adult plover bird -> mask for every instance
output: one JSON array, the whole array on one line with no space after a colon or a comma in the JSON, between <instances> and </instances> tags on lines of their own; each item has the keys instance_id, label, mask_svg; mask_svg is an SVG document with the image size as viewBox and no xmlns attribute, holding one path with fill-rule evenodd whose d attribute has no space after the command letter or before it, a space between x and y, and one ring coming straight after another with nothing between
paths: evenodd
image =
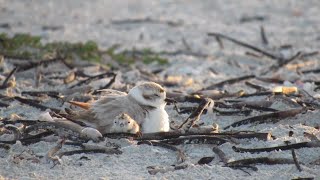
<instances>
[{"instance_id":1,"label":"adult plover bird","mask_svg":"<svg viewBox=\"0 0 320 180\"><path fill-rule=\"evenodd\" d=\"M102 133L110 133L111 128L114 121L118 115L125 113L135 120L139 125L142 133L163 132L169 131L169 120L167 112L165 111L166 99L166 93L163 87L156 83L152 82L146 82L133 87L127 94L122 92L111 90L110 93L102 97L96 101L90 104L71 101L70 103L81 107L86 109L75 113L70 114L73 119L80 120L92 126L97 129Z\"/></svg>"}]
</instances>

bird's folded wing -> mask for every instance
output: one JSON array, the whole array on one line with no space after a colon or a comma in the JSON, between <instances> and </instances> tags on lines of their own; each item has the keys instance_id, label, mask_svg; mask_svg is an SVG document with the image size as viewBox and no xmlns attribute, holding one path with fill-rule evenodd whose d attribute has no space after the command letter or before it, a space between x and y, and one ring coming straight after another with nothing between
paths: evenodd
<instances>
[{"instance_id":1,"label":"bird's folded wing","mask_svg":"<svg viewBox=\"0 0 320 180\"><path fill-rule=\"evenodd\" d=\"M101 90L97 90L99 91L101 96L112 96L110 97L115 96L126 96L127 94L127 93L112 89L103 89Z\"/></svg>"},{"instance_id":2,"label":"bird's folded wing","mask_svg":"<svg viewBox=\"0 0 320 180\"><path fill-rule=\"evenodd\" d=\"M112 124L115 117L122 113L126 113L132 118L140 125L145 118L145 114L143 109L136 103L138 102L133 102L127 97L129 96L118 96L117 98L113 98L113 100L110 99L110 97L106 97L99 100L94 103L90 109L95 115L95 119L100 122L98 122L99 126L104 126Z\"/></svg>"}]
</instances>

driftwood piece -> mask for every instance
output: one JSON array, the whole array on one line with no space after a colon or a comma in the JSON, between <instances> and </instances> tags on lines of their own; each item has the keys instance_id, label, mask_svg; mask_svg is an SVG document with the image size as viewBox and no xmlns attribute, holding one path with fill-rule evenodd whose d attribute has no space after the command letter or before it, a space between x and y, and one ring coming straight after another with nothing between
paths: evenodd
<instances>
[{"instance_id":1,"label":"driftwood piece","mask_svg":"<svg viewBox=\"0 0 320 180\"><path fill-rule=\"evenodd\" d=\"M80 150L66 151L58 153L57 156L61 158L63 156L68 156L76 154L86 153L88 154L95 153L112 154L122 154L122 151L115 147L109 147L93 144L79 143L75 142L77 143L72 142L74 143L69 143L69 144L79 146L83 149Z\"/></svg>"},{"instance_id":2,"label":"driftwood piece","mask_svg":"<svg viewBox=\"0 0 320 180\"><path fill-rule=\"evenodd\" d=\"M280 150L289 150L294 149L307 148L320 147L320 141L311 141L309 142L304 142L292 144L281 146L272 147L262 148L253 148L255 149L242 148L233 146L232 149L236 152L245 153L243 152L257 153L264 152L268 152Z\"/></svg>"},{"instance_id":3,"label":"driftwood piece","mask_svg":"<svg viewBox=\"0 0 320 180\"><path fill-rule=\"evenodd\" d=\"M56 91L22 91L21 94L23 95L38 96L45 95L55 98L59 98L63 95L60 92Z\"/></svg>"},{"instance_id":4,"label":"driftwood piece","mask_svg":"<svg viewBox=\"0 0 320 180\"><path fill-rule=\"evenodd\" d=\"M217 154L220 159L224 164L226 166L233 169L239 169L249 174L249 175L251 174L241 168L250 168L255 171L257 171L257 168L252 166L246 165L237 164L233 165L229 165L228 162L229 164L229 159L227 158L225 154L219 147L215 146L214 145L213 149L212 149L215 154Z\"/></svg>"},{"instance_id":5,"label":"driftwood piece","mask_svg":"<svg viewBox=\"0 0 320 180\"><path fill-rule=\"evenodd\" d=\"M210 98L206 98L202 100L202 101L199 105L196 111L195 111L180 125L178 129L180 129L186 132L199 120L204 110L205 109L209 106L214 103L213 100L209 99Z\"/></svg>"},{"instance_id":6,"label":"driftwood piece","mask_svg":"<svg viewBox=\"0 0 320 180\"><path fill-rule=\"evenodd\" d=\"M294 109L275 112L267 114L257 116L248 118L243 120L241 120L230 125L225 127L224 129L227 129L231 127L236 127L252 123L258 124L270 122L275 123L285 118L296 116L296 115L301 113L306 112L306 108L298 108Z\"/></svg>"},{"instance_id":7,"label":"driftwood piece","mask_svg":"<svg viewBox=\"0 0 320 180\"><path fill-rule=\"evenodd\" d=\"M246 75L239 77L230 79L214 84L207 87L202 90L210 90L214 89L219 88L227 84L232 84L237 83L241 81L250 79L255 78L255 75Z\"/></svg>"},{"instance_id":8,"label":"driftwood piece","mask_svg":"<svg viewBox=\"0 0 320 180\"><path fill-rule=\"evenodd\" d=\"M215 105L220 108L233 109L240 109L240 111L246 108L247 109L251 110L251 109L260 111L264 111L275 112L279 110L277 110L269 107L273 104L272 103L271 101L251 101L233 100L224 100L225 102L222 102L217 101L216 100ZM228 104L224 103L227 102L231 103L233 104Z\"/></svg>"},{"instance_id":9,"label":"driftwood piece","mask_svg":"<svg viewBox=\"0 0 320 180\"><path fill-rule=\"evenodd\" d=\"M257 90L258 91L267 91L268 89L264 87L253 83L249 81L246 81L245 84L246 85Z\"/></svg>"},{"instance_id":10,"label":"driftwood piece","mask_svg":"<svg viewBox=\"0 0 320 180\"><path fill-rule=\"evenodd\" d=\"M67 120L56 120L58 121L50 122L43 122L27 127L24 132L26 134L32 131L43 129L48 130L55 132L58 136L65 138L76 139L76 140L80 139L87 140L92 140L96 142L100 141L102 140L102 136L99 131L93 128L87 127L83 127L77 124Z\"/></svg>"},{"instance_id":11,"label":"driftwood piece","mask_svg":"<svg viewBox=\"0 0 320 180\"><path fill-rule=\"evenodd\" d=\"M63 156L70 156L76 154L80 154L84 153L89 154L95 153L112 154L121 154L122 152L113 148L108 148L110 149L91 149L77 150L61 152L56 155L61 158Z\"/></svg>"},{"instance_id":12,"label":"driftwood piece","mask_svg":"<svg viewBox=\"0 0 320 180\"><path fill-rule=\"evenodd\" d=\"M226 165L231 166L240 165L244 165L261 164L273 165L278 164L292 164L295 162L292 159L280 158L275 159L267 157L259 157L257 158L252 158L237 160L226 163Z\"/></svg>"},{"instance_id":13,"label":"driftwood piece","mask_svg":"<svg viewBox=\"0 0 320 180\"><path fill-rule=\"evenodd\" d=\"M257 80L268 83L283 84L285 80L283 79L277 78L271 77L273 78L265 77L256 77Z\"/></svg>"},{"instance_id":14,"label":"driftwood piece","mask_svg":"<svg viewBox=\"0 0 320 180\"><path fill-rule=\"evenodd\" d=\"M142 134L142 137L132 134L126 134L112 133L104 134L104 137L113 138L122 138L133 137L133 139L139 141L156 140L160 140L171 139L180 137L197 136L206 136L223 137L241 139L249 139L256 138L260 140L270 140L271 138L271 133L266 133L246 132L224 132L220 133L210 132L211 133L205 132L206 133L200 132L195 133L193 132L189 132L183 133L180 131L172 131L168 132L148 133Z\"/></svg>"},{"instance_id":15,"label":"driftwood piece","mask_svg":"<svg viewBox=\"0 0 320 180\"><path fill-rule=\"evenodd\" d=\"M19 140L23 145L28 145L36 143L41 141L43 138L51 135L55 133L51 131L46 131L35 135L30 136L30 135L27 137L23 138Z\"/></svg>"},{"instance_id":16,"label":"driftwood piece","mask_svg":"<svg viewBox=\"0 0 320 180\"><path fill-rule=\"evenodd\" d=\"M189 136L185 137L174 138L170 139L162 140L160 142L176 145L183 144L211 144L220 145L227 142L228 140L225 139L220 137L210 136Z\"/></svg>"},{"instance_id":17,"label":"driftwood piece","mask_svg":"<svg viewBox=\"0 0 320 180\"><path fill-rule=\"evenodd\" d=\"M220 159L224 164L228 163L229 159L227 158L225 153L217 146L214 146L212 150L215 154L217 154Z\"/></svg>"},{"instance_id":18,"label":"driftwood piece","mask_svg":"<svg viewBox=\"0 0 320 180\"><path fill-rule=\"evenodd\" d=\"M212 161L214 158L214 156L210 156L212 157L205 157L201 158L198 162L199 165L209 164L211 161L212 163Z\"/></svg>"},{"instance_id":19,"label":"driftwood piece","mask_svg":"<svg viewBox=\"0 0 320 180\"><path fill-rule=\"evenodd\" d=\"M61 161L60 157L55 155L62 147L65 141L66 140L62 140L58 142L57 145L50 149L46 154L46 158L53 161L54 163L54 167L57 164L62 164L62 159Z\"/></svg>"},{"instance_id":20,"label":"driftwood piece","mask_svg":"<svg viewBox=\"0 0 320 180\"><path fill-rule=\"evenodd\" d=\"M18 119L16 120L3 120L0 122L6 125L9 124L18 124L20 123L27 126L29 125L33 125L42 121L37 120L30 120L22 119Z\"/></svg>"},{"instance_id":21,"label":"driftwood piece","mask_svg":"<svg viewBox=\"0 0 320 180\"><path fill-rule=\"evenodd\" d=\"M44 111L47 109L51 109L49 110L53 111L57 113L61 111L60 110L56 108L47 107L47 106L41 104L34 100L21 97L17 96L15 96L14 99L24 104L26 104L33 107L38 108Z\"/></svg>"}]
</instances>

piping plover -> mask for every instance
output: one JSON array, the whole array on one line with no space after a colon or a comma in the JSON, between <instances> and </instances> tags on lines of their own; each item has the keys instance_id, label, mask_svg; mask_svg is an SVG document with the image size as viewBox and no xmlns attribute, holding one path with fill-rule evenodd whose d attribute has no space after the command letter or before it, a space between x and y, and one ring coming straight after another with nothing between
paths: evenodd
<instances>
[{"instance_id":1,"label":"piping plover","mask_svg":"<svg viewBox=\"0 0 320 180\"><path fill-rule=\"evenodd\" d=\"M74 119L80 120L98 129L102 133L109 133L113 123L113 121L119 114L123 113L127 114L138 123L141 129L142 133L163 132L169 131L169 120L167 112L165 111L166 99L166 93L163 87L156 83L152 82L145 82L134 87L130 90L128 94L119 91L111 90L110 93L102 97L96 101L91 104L72 102L69 103L80 106L85 109L76 113L72 115Z\"/></svg>"},{"instance_id":2,"label":"piping plover","mask_svg":"<svg viewBox=\"0 0 320 180\"><path fill-rule=\"evenodd\" d=\"M131 118L128 114L124 113L119 114L114 120L112 125L110 129L110 132L115 133L125 133L136 134L140 132L140 128L137 122Z\"/></svg>"}]
</instances>

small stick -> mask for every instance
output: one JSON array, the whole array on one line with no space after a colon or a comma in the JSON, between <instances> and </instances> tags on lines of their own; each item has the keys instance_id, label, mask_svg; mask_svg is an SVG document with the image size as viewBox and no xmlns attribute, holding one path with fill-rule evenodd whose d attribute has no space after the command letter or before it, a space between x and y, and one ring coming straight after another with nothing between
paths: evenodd
<instances>
[{"instance_id":1,"label":"small stick","mask_svg":"<svg viewBox=\"0 0 320 180\"><path fill-rule=\"evenodd\" d=\"M259 54L256 54L252 52L248 51L247 52L246 50L245 55L251 56L256 58L260 58L264 55Z\"/></svg>"},{"instance_id":2,"label":"small stick","mask_svg":"<svg viewBox=\"0 0 320 180\"><path fill-rule=\"evenodd\" d=\"M302 56L302 52L298 51L300 52L297 52L296 54L289 58L284 60L279 61L279 62L274 65L273 65L265 71L261 73L260 74L260 75L264 75L271 71L272 72L274 72L278 70L282 67L298 58Z\"/></svg>"},{"instance_id":3,"label":"small stick","mask_svg":"<svg viewBox=\"0 0 320 180\"><path fill-rule=\"evenodd\" d=\"M277 112L278 110L272 108L268 108L274 103L270 101L240 101L240 102L232 104L231 107L240 109L245 108L253 109L255 110L264 111Z\"/></svg>"},{"instance_id":4,"label":"small stick","mask_svg":"<svg viewBox=\"0 0 320 180\"><path fill-rule=\"evenodd\" d=\"M215 33L211 32L206 34L209 36L212 36L221 38L226 39L237 44L250 49L254 51L258 52L272 59L278 60L282 60L284 58L280 57L279 57L273 54L263 50L259 48L249 44L235 39L219 33Z\"/></svg>"},{"instance_id":5,"label":"small stick","mask_svg":"<svg viewBox=\"0 0 320 180\"><path fill-rule=\"evenodd\" d=\"M231 161L227 163L226 164L230 166L243 165L261 164L266 164L270 165L279 164L292 164L294 163L293 160L284 158L280 158L274 159L267 157L260 157L256 158L252 158L244 159L239 160Z\"/></svg>"},{"instance_id":6,"label":"small stick","mask_svg":"<svg viewBox=\"0 0 320 180\"><path fill-rule=\"evenodd\" d=\"M1 122L6 125L9 124L16 124L20 123L28 126L29 125L33 125L42 121L37 120L30 120L22 119L24 120L20 119L16 119L18 120L2 120Z\"/></svg>"},{"instance_id":7,"label":"small stick","mask_svg":"<svg viewBox=\"0 0 320 180\"><path fill-rule=\"evenodd\" d=\"M242 23L256 21L263 21L267 18L265 16L261 16L257 15L258 16L245 16L241 17L240 22Z\"/></svg>"},{"instance_id":8,"label":"small stick","mask_svg":"<svg viewBox=\"0 0 320 180\"><path fill-rule=\"evenodd\" d=\"M303 74L314 73L320 73L320 68L316 68L318 69L314 69L302 71Z\"/></svg>"},{"instance_id":9,"label":"small stick","mask_svg":"<svg viewBox=\"0 0 320 180\"><path fill-rule=\"evenodd\" d=\"M51 108L44 105L38 103L34 100L29 99L20 97L19 96L15 96L14 99L19 101L20 102L24 104L26 104L33 107L41 109L43 111L47 110L45 109L50 109L50 110L55 112L58 113L60 112L60 110L55 108Z\"/></svg>"},{"instance_id":10,"label":"small stick","mask_svg":"<svg viewBox=\"0 0 320 180\"><path fill-rule=\"evenodd\" d=\"M241 139L250 139L255 138L266 141L270 139L271 137L271 133L258 133L254 132L250 133L242 132L233 132L213 133L204 133L200 132L194 133L196 132L190 132L182 133L179 131L172 131L168 132L150 133L144 133L142 137L138 137L134 139L139 141L144 140L160 140L177 138L181 136L189 137L190 136L206 136L227 137ZM107 137L109 137L108 134Z\"/></svg>"},{"instance_id":11,"label":"small stick","mask_svg":"<svg viewBox=\"0 0 320 180\"><path fill-rule=\"evenodd\" d=\"M294 149L291 149L292 156L294 161L294 163L299 171L300 171L301 173L302 169L297 159L297 157Z\"/></svg>"},{"instance_id":12,"label":"small stick","mask_svg":"<svg viewBox=\"0 0 320 180\"><path fill-rule=\"evenodd\" d=\"M27 65L23 66L19 66L19 68L17 72L20 72L28 70L39 66L45 64L54 63L52 62L57 62L63 59L64 58L58 57L57 57L50 59L46 60L42 60L37 62L31 62Z\"/></svg>"},{"instance_id":13,"label":"small stick","mask_svg":"<svg viewBox=\"0 0 320 180\"><path fill-rule=\"evenodd\" d=\"M290 145L280 146L273 147L261 148L249 149L237 147L233 146L232 149L236 152L244 153L245 152L256 153L265 152L269 152L279 150L289 150L294 149L307 148L305 147L311 148L316 147L320 147L320 143L318 142L300 142L302 143L288 144Z\"/></svg>"},{"instance_id":14,"label":"small stick","mask_svg":"<svg viewBox=\"0 0 320 180\"><path fill-rule=\"evenodd\" d=\"M256 77L257 80L262 81L268 83L270 83L283 84L285 80L277 78L268 78L260 77Z\"/></svg>"},{"instance_id":15,"label":"small stick","mask_svg":"<svg viewBox=\"0 0 320 180\"><path fill-rule=\"evenodd\" d=\"M224 49L223 41L222 41L220 37L216 36L215 38L219 45L220 49Z\"/></svg>"},{"instance_id":16,"label":"small stick","mask_svg":"<svg viewBox=\"0 0 320 180\"><path fill-rule=\"evenodd\" d=\"M304 58L317 55L320 53L320 51L314 51L306 53L305 53L301 55L301 58Z\"/></svg>"},{"instance_id":17,"label":"small stick","mask_svg":"<svg viewBox=\"0 0 320 180\"><path fill-rule=\"evenodd\" d=\"M54 155L62 148L62 147L65 141L66 140L60 140L62 141L58 142L56 146L51 149L46 153L46 157L54 162L54 166L52 168L57 164L62 164L62 160L57 156Z\"/></svg>"},{"instance_id":18,"label":"small stick","mask_svg":"<svg viewBox=\"0 0 320 180\"><path fill-rule=\"evenodd\" d=\"M237 83L244 80L255 78L255 75L245 75L240 77L234 78L233 78L217 83L209 86L203 89L204 90L209 90L221 87L227 84L232 84Z\"/></svg>"},{"instance_id":19,"label":"small stick","mask_svg":"<svg viewBox=\"0 0 320 180\"><path fill-rule=\"evenodd\" d=\"M10 72L0 87L0 89L3 89L7 87L7 84L12 75L18 70L18 67L15 67L14 69L10 71Z\"/></svg>"},{"instance_id":20,"label":"small stick","mask_svg":"<svg viewBox=\"0 0 320 180\"><path fill-rule=\"evenodd\" d=\"M287 110L283 111L273 112L274 113L265 114L248 118L231 124L232 125L229 125L224 128L225 130L231 127L236 127L252 123L262 124L263 123L270 122L275 123L285 118L296 116L296 115L306 111L308 109L304 108L297 108L295 109Z\"/></svg>"},{"instance_id":21,"label":"small stick","mask_svg":"<svg viewBox=\"0 0 320 180\"><path fill-rule=\"evenodd\" d=\"M36 143L41 141L42 139L43 138L51 135L55 133L51 131L46 131L32 136L28 136L19 140L24 145L28 145Z\"/></svg>"},{"instance_id":22,"label":"small stick","mask_svg":"<svg viewBox=\"0 0 320 180\"><path fill-rule=\"evenodd\" d=\"M102 92L101 90L103 89L107 89L111 87L111 85L115 82L117 74L113 74L113 76L111 80L104 86L96 90L93 90L95 91L91 94L95 95L98 94Z\"/></svg>"},{"instance_id":23,"label":"small stick","mask_svg":"<svg viewBox=\"0 0 320 180\"><path fill-rule=\"evenodd\" d=\"M260 26L260 33L262 41L262 42L264 45L268 45L268 40L266 36L265 31L263 26Z\"/></svg>"},{"instance_id":24,"label":"small stick","mask_svg":"<svg viewBox=\"0 0 320 180\"><path fill-rule=\"evenodd\" d=\"M187 51L191 51L192 50L190 46L184 37L182 37L182 42L184 46Z\"/></svg>"},{"instance_id":25,"label":"small stick","mask_svg":"<svg viewBox=\"0 0 320 180\"><path fill-rule=\"evenodd\" d=\"M268 89L259 85L253 83L248 81L246 81L245 84L250 87L256 89L258 91L267 91Z\"/></svg>"},{"instance_id":26,"label":"small stick","mask_svg":"<svg viewBox=\"0 0 320 180\"><path fill-rule=\"evenodd\" d=\"M187 131L199 120L205 108L207 108L212 102L213 104L213 100L209 99L210 98L206 98L202 100L202 101L199 105L197 109L180 125L178 129L183 129L181 130Z\"/></svg>"},{"instance_id":27,"label":"small stick","mask_svg":"<svg viewBox=\"0 0 320 180\"><path fill-rule=\"evenodd\" d=\"M98 75L92 76L84 80L80 81L77 83L69 87L69 88L73 88L77 86L79 86L83 84L87 84L91 81L95 80L96 79L100 79L104 77L105 76L109 76L113 75L114 77L115 73L111 72L105 72L107 73L103 73Z\"/></svg>"},{"instance_id":28,"label":"small stick","mask_svg":"<svg viewBox=\"0 0 320 180\"><path fill-rule=\"evenodd\" d=\"M214 146L212 150L215 154L217 154L221 161L225 164L227 164L229 160L226 156L224 152L217 146Z\"/></svg>"},{"instance_id":29,"label":"small stick","mask_svg":"<svg viewBox=\"0 0 320 180\"><path fill-rule=\"evenodd\" d=\"M58 99L60 95L61 97L61 93L57 91L22 91L21 94L23 95L38 96L43 95L43 94L47 95L51 97L57 98L58 96Z\"/></svg>"},{"instance_id":30,"label":"small stick","mask_svg":"<svg viewBox=\"0 0 320 180\"><path fill-rule=\"evenodd\" d=\"M252 113L252 110L246 110L230 111L222 111L215 108L214 107L214 111L217 111L218 112L220 116L228 116L239 115L243 115L247 116Z\"/></svg>"},{"instance_id":31,"label":"small stick","mask_svg":"<svg viewBox=\"0 0 320 180\"><path fill-rule=\"evenodd\" d=\"M227 137L241 139L248 139L257 138L257 139L266 141L270 139L271 139L271 133L264 133L248 132L250 133L244 132L229 132L217 133L209 132L211 133L205 132L206 133L200 132L191 132L181 133L181 131L172 131L168 132L150 133L144 133L141 138L136 135L132 134L126 134L112 133L104 134L104 137L113 138L124 138L133 137L135 141L136 139L137 141L156 140L161 140L177 138L181 136L189 137L190 136L200 136L207 137L205 136L222 137Z\"/></svg>"}]
</instances>

